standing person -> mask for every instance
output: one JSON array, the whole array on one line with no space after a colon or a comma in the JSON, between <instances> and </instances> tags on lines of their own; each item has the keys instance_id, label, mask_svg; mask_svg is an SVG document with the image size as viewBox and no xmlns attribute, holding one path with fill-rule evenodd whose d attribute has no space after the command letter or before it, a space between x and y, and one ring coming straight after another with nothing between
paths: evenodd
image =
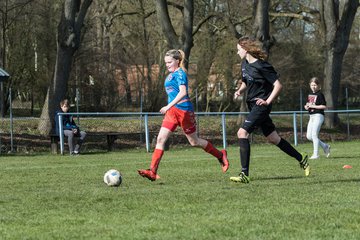
<instances>
[{"instance_id":1,"label":"standing person","mask_svg":"<svg viewBox=\"0 0 360 240\"><path fill-rule=\"evenodd\" d=\"M237 53L242 60L242 83L239 89L234 94L235 99L247 90L247 104L250 111L243 124L237 133L239 139L240 153L240 158L242 169L238 177L231 177L230 180L235 182L250 183L249 173L250 153L249 134L253 132L256 127L261 128L262 132L269 142L275 145L290 156L294 158L299 162L300 166L305 172L305 176L310 175L310 168L308 162L308 158L307 154L301 154L285 140L279 136L269 115L271 111L273 101L279 94L282 88L282 85L279 80L279 76L272 66L266 61L267 55L261 48L261 42L248 37L244 37L239 39L237 46Z\"/></svg>"},{"instance_id":2,"label":"standing person","mask_svg":"<svg viewBox=\"0 0 360 240\"><path fill-rule=\"evenodd\" d=\"M150 168L146 170L138 170L138 173L142 176L152 181L161 178L157 175L157 171L164 152L164 147L167 140L171 134L178 126L182 127L183 131L191 146L203 148L207 152L215 157L220 163L224 173L228 170L229 164L226 150L219 151L208 141L199 137L196 132L196 124L193 106L188 95L188 80L184 65L185 55L183 51L174 49L166 52L164 59L167 68L170 73L166 78L164 84L166 92L168 96L168 104L160 109L160 112L165 115L158 135L155 149L153 153Z\"/></svg>"},{"instance_id":3,"label":"standing person","mask_svg":"<svg viewBox=\"0 0 360 240\"><path fill-rule=\"evenodd\" d=\"M62 120L63 120L62 125L63 123L63 132L64 136L67 136L68 140L69 151L70 155L79 155L81 146L84 141L86 135L86 131L80 131L80 129L76 124L73 119L73 116L69 115L63 115ZM59 126L57 113L65 113L69 112L70 104L68 99L65 99L60 102L60 105L61 111L56 112L55 120L56 124L56 132L59 136ZM74 147L74 137L79 137L79 139L76 145Z\"/></svg>"},{"instance_id":4,"label":"standing person","mask_svg":"<svg viewBox=\"0 0 360 240\"><path fill-rule=\"evenodd\" d=\"M318 159L319 157L318 149L320 145L324 152L327 158L330 156L330 145L323 142L319 139L319 134L321 126L324 121L324 111L327 107L326 106L326 102L325 98L323 94L320 90L321 88L319 79L316 76L310 79L309 85L312 92L308 96L308 100L304 107L308 111L310 116L307 128L307 134L306 132L307 139L313 142L313 153L310 159Z\"/></svg>"}]
</instances>

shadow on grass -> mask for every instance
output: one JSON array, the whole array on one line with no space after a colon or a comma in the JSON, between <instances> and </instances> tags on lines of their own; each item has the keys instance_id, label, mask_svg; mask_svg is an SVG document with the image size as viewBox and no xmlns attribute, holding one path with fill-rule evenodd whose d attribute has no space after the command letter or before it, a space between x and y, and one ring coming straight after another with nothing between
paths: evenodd
<instances>
[{"instance_id":1,"label":"shadow on grass","mask_svg":"<svg viewBox=\"0 0 360 240\"><path fill-rule=\"evenodd\" d=\"M255 178L254 180L258 181L269 180L283 180L296 179L305 178L302 176L278 176L274 177L263 177Z\"/></svg>"},{"instance_id":2,"label":"shadow on grass","mask_svg":"<svg viewBox=\"0 0 360 240\"><path fill-rule=\"evenodd\" d=\"M349 156L351 155L348 155L344 156L337 156L333 157L335 156L331 156L328 158L322 158L326 160L342 159L353 159L357 158L356 159L360 158L360 155L353 155Z\"/></svg>"},{"instance_id":3,"label":"shadow on grass","mask_svg":"<svg viewBox=\"0 0 360 240\"><path fill-rule=\"evenodd\" d=\"M299 179L303 179L301 178L308 179L317 179L315 178L300 176L287 176L281 177L283 176L279 176L277 177L262 177L254 179L254 181L258 181L273 180L284 180ZM319 179L319 181L314 181L306 183L306 184L310 184L329 183L339 183L344 182L342 183L351 182L360 182L360 178L355 178L351 179L339 179L327 180Z\"/></svg>"},{"instance_id":4,"label":"shadow on grass","mask_svg":"<svg viewBox=\"0 0 360 240\"><path fill-rule=\"evenodd\" d=\"M360 178L354 178L352 179L340 179L328 180L315 182L313 182L317 184L318 183L343 183L356 182L360 182Z\"/></svg>"}]
</instances>

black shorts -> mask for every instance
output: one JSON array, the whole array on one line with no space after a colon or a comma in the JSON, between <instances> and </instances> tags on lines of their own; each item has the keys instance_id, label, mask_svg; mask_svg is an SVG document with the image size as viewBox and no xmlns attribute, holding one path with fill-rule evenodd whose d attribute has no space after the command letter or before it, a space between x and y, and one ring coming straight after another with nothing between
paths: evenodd
<instances>
[{"instance_id":1,"label":"black shorts","mask_svg":"<svg viewBox=\"0 0 360 240\"><path fill-rule=\"evenodd\" d=\"M252 133L256 128L260 127L265 137L266 137L271 134L275 130L275 126L273 123L272 119L270 118L271 106L259 106L254 103L252 104L248 104L248 105L250 112L248 116L246 118L242 126L243 130L244 128L248 133Z\"/></svg>"}]
</instances>

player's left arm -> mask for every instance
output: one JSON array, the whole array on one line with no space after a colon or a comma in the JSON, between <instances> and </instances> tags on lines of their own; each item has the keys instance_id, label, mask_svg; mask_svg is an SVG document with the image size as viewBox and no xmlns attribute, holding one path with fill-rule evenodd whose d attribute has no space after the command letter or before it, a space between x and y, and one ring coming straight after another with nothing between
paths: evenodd
<instances>
[{"instance_id":1,"label":"player's left arm","mask_svg":"<svg viewBox=\"0 0 360 240\"><path fill-rule=\"evenodd\" d=\"M266 100L258 98L256 102L257 105L266 105L266 106L271 104L276 97L280 94L282 87L281 81L277 80L273 83L273 89L270 95Z\"/></svg>"},{"instance_id":2,"label":"player's left arm","mask_svg":"<svg viewBox=\"0 0 360 240\"><path fill-rule=\"evenodd\" d=\"M278 80L276 80L273 85L274 87L271 94L270 95L266 101L266 105L270 105L273 101L280 93L282 89L282 85L280 81Z\"/></svg>"},{"instance_id":3,"label":"player's left arm","mask_svg":"<svg viewBox=\"0 0 360 240\"><path fill-rule=\"evenodd\" d=\"M163 114L165 114L171 107L175 105L184 98L187 94L186 86L184 85L180 85L179 88L179 92L175 98L167 105L161 108L160 111Z\"/></svg>"},{"instance_id":4,"label":"player's left arm","mask_svg":"<svg viewBox=\"0 0 360 240\"><path fill-rule=\"evenodd\" d=\"M323 94L321 93L320 93L315 103L314 103L310 105L309 104L309 108L321 110L326 110L327 108L325 98Z\"/></svg>"},{"instance_id":5,"label":"player's left arm","mask_svg":"<svg viewBox=\"0 0 360 240\"><path fill-rule=\"evenodd\" d=\"M327 106L325 105L319 105L311 104L313 105L309 105L309 108L322 110L326 110L327 108Z\"/></svg>"}]
</instances>

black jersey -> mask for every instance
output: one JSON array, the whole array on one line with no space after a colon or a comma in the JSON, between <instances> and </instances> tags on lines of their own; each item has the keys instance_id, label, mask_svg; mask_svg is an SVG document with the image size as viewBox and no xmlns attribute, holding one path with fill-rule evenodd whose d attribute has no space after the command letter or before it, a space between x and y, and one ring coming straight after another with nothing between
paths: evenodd
<instances>
[{"instance_id":1,"label":"black jersey","mask_svg":"<svg viewBox=\"0 0 360 240\"><path fill-rule=\"evenodd\" d=\"M324 95L319 91L318 91L314 93L310 93L308 96L308 103L316 105L325 105L326 107L326 101ZM309 114L312 114L319 113L324 115L324 110L322 109L317 109L309 108L308 110Z\"/></svg>"},{"instance_id":2,"label":"black jersey","mask_svg":"<svg viewBox=\"0 0 360 240\"><path fill-rule=\"evenodd\" d=\"M260 98L266 100L270 95L273 89L273 85L275 81L279 79L279 76L275 70L272 65L265 61L259 59L253 63L249 63L245 58L242 62L242 81L244 81L247 87L247 102L256 101L255 98Z\"/></svg>"}]
</instances>

